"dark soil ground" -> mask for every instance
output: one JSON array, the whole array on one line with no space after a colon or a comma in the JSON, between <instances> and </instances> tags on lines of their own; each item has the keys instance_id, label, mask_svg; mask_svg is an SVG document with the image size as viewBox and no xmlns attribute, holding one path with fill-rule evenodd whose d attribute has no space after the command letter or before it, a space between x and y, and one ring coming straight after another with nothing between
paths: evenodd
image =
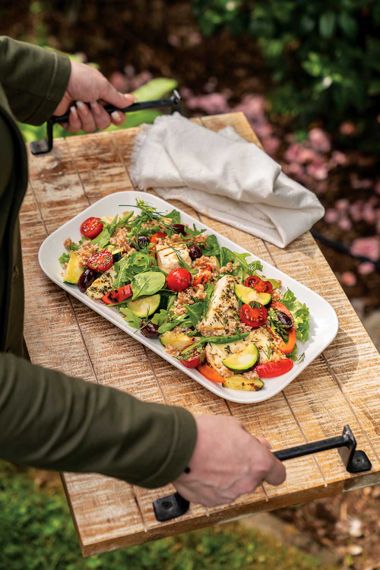
<instances>
[{"instance_id":1,"label":"dark soil ground","mask_svg":"<svg viewBox=\"0 0 380 570\"><path fill-rule=\"evenodd\" d=\"M291 126L279 118L274 126L267 118L265 101L254 97L267 95L271 88L271 80L252 41L242 38L232 38L225 34L206 39L202 38L193 19L188 2L135 1L127 2L83 2L79 0L53 0L34 4L34 14L29 12L30 1L23 0L16 3L4 2L0 31L17 38L34 38L39 34L47 44L72 53L84 52L88 60L99 63L101 70L117 84L131 90L154 75L177 78L191 113L195 115L244 109L260 137L268 140L268 152L287 168L290 163L286 153L294 141ZM346 144L341 147L342 137L329 136L332 147L318 155L325 163L330 161L334 151L344 152L345 162L328 170L328 178L309 176L302 164L300 182L317 192L326 209L332 212L317 224L317 230L328 237L350 246L359 238L374 238L370 254L375 261L380 231L380 187L375 188L379 175L374 157L363 154L356 150L355 140L348 133ZM380 568L380 545L377 537L380 530L380 489L366 489L337 497L333 500L320 500L306 506L279 511L278 516L292 523L319 543L339 552L343 568L374 570ZM324 254L343 285L347 294L364 315L380 308L380 273L353 258L322 246ZM372 199L372 210L363 216L363 208ZM354 203L359 203L356 212L349 207Z\"/></svg>"}]
</instances>

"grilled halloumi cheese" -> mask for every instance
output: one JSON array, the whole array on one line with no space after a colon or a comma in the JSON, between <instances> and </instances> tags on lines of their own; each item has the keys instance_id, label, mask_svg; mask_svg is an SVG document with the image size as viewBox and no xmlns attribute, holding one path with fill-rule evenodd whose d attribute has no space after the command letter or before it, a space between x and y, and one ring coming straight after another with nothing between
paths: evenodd
<instances>
[{"instance_id":1,"label":"grilled halloumi cheese","mask_svg":"<svg viewBox=\"0 0 380 570\"><path fill-rule=\"evenodd\" d=\"M232 275L225 275L217 282L209 303L208 311L206 316L200 324L198 328L201 333L206 336L229 334L235 330L239 320L239 303L234 290L236 281Z\"/></svg>"},{"instance_id":2,"label":"grilled halloumi cheese","mask_svg":"<svg viewBox=\"0 0 380 570\"><path fill-rule=\"evenodd\" d=\"M107 293L112 290L112 286L116 275L116 272L112 266L108 271L105 272L99 277L87 288L86 293L91 299L97 300Z\"/></svg>"},{"instance_id":3,"label":"grilled halloumi cheese","mask_svg":"<svg viewBox=\"0 0 380 570\"><path fill-rule=\"evenodd\" d=\"M242 340L226 344L215 344L211 343L206 346L206 358L208 363L220 374L225 377L235 374L223 364L223 360L231 354L241 352L249 344L255 344L259 352L259 362L262 364L269 361L277 361L286 357L277 347L272 334L266 327L261 327L250 332L249 336Z\"/></svg>"},{"instance_id":4,"label":"grilled halloumi cheese","mask_svg":"<svg viewBox=\"0 0 380 570\"><path fill-rule=\"evenodd\" d=\"M156 246L156 256L158 265L161 270L168 274L174 269L181 267L181 261L191 266L191 259L189 254L188 249L185 244L179 243L173 246L163 243Z\"/></svg>"}]
</instances>

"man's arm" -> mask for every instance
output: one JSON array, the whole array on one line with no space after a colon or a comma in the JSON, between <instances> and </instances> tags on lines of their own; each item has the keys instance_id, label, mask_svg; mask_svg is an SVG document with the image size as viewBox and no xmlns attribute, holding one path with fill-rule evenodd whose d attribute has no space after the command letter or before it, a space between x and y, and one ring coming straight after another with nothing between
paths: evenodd
<instances>
[{"instance_id":1,"label":"man's arm","mask_svg":"<svg viewBox=\"0 0 380 570\"><path fill-rule=\"evenodd\" d=\"M192 456L196 440L196 425L193 416L183 408L142 402L131 396L115 389L68 377L61 373L33 365L25 360L9 354L0 353L0 457L16 463L61 471L96 472L115 477L145 487L158 487L174 480L181 474Z\"/></svg>"},{"instance_id":2,"label":"man's arm","mask_svg":"<svg viewBox=\"0 0 380 570\"><path fill-rule=\"evenodd\" d=\"M97 101L101 100L123 109L134 101L133 95L119 93L98 70L83 64L70 61L67 56L0 35L0 83L3 87L13 114L19 121L35 125L41 124L53 114L60 115L70 109L68 129L73 132L80 130L89 131L106 128L112 123L119 125L125 120L124 114L116 111L110 116ZM82 102L91 103L89 107ZM72 104L78 102L77 107Z\"/></svg>"},{"instance_id":3,"label":"man's arm","mask_svg":"<svg viewBox=\"0 0 380 570\"><path fill-rule=\"evenodd\" d=\"M61 99L69 80L71 69L70 60L65 56L22 42L17 41L0 35L0 82L3 87L13 114L19 121L37 125L43 123L54 111Z\"/></svg>"}]
</instances>

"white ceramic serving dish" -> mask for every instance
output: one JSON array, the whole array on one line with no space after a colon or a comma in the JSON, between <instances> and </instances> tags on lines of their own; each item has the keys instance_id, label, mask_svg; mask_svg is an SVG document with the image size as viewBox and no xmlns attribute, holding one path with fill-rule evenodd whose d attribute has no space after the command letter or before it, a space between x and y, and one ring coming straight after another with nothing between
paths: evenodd
<instances>
[{"instance_id":1,"label":"white ceramic serving dish","mask_svg":"<svg viewBox=\"0 0 380 570\"><path fill-rule=\"evenodd\" d=\"M208 380L195 370L188 369L182 366L179 361L166 353L159 340L146 338L138 330L131 328L117 311L89 298L76 287L62 282L62 267L57 259L64 250L63 241L69 237L76 241L80 239L80 225L88 216L114 216L126 210L126 205L133 207L137 199L142 199L162 212L168 212L174 208L169 203L149 193L129 191L112 194L96 202L52 233L42 244L39 251L39 262L43 271L52 281L109 321L146 346L216 395L234 402L248 404L256 403L269 399L285 388L293 380L332 342L338 330L338 320L335 312L329 303L316 293L260 258L250 253L252 259L258 259L263 263L263 274L270 278L281 279L283 287L291 289L299 300L308 306L311 315L310 338L306 344L298 343L300 354L305 353L304 361L295 363L291 371L277 378L266 380L264 388L259 392L238 391L227 389ZM181 221L190 226L194 223L197 227L206 229L206 233L211 233L217 236L219 244L241 253L247 251L179 209L181 216Z\"/></svg>"}]
</instances>

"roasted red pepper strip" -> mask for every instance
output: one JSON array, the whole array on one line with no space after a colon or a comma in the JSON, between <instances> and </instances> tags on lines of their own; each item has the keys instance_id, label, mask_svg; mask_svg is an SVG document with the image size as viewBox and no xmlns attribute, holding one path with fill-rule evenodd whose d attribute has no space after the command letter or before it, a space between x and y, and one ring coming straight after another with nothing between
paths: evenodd
<instances>
[{"instance_id":1,"label":"roasted red pepper strip","mask_svg":"<svg viewBox=\"0 0 380 570\"><path fill-rule=\"evenodd\" d=\"M223 383L225 380L225 378L219 374L216 370L207 364L202 364L202 365L198 367L198 371L205 377L210 380L216 383Z\"/></svg>"},{"instance_id":2,"label":"roasted red pepper strip","mask_svg":"<svg viewBox=\"0 0 380 570\"><path fill-rule=\"evenodd\" d=\"M110 291L104 295L101 299L104 303L109 305L112 304L116 304L121 303L132 296L133 294L132 290L131 285L125 285Z\"/></svg>"},{"instance_id":3,"label":"roasted red pepper strip","mask_svg":"<svg viewBox=\"0 0 380 570\"><path fill-rule=\"evenodd\" d=\"M292 353L295 347L296 343L296 330L294 326L293 328L289 330L288 334L288 338L287 342L283 341L279 344L278 345L279 350L285 354L289 354Z\"/></svg>"},{"instance_id":4,"label":"roasted red pepper strip","mask_svg":"<svg viewBox=\"0 0 380 570\"><path fill-rule=\"evenodd\" d=\"M276 301L271 303L271 308L282 312L292 319L293 323L293 327L289 330L288 335L288 341L286 342L282 341L277 347L285 354L289 354L293 351L296 344L296 328L294 324L294 320L293 316L287 307L280 302Z\"/></svg>"},{"instance_id":5,"label":"roasted red pepper strip","mask_svg":"<svg viewBox=\"0 0 380 570\"><path fill-rule=\"evenodd\" d=\"M193 368L197 368L201 363L201 357L198 355L196 355L186 360L183 359L179 361L183 364L186 368L192 369Z\"/></svg>"},{"instance_id":6,"label":"roasted red pepper strip","mask_svg":"<svg viewBox=\"0 0 380 570\"><path fill-rule=\"evenodd\" d=\"M272 294L273 290L273 286L272 285L269 281L263 280L259 277L255 275L250 275L245 279L244 284L246 286L254 289L258 292L264 292Z\"/></svg>"},{"instance_id":7,"label":"roasted red pepper strip","mask_svg":"<svg viewBox=\"0 0 380 570\"><path fill-rule=\"evenodd\" d=\"M293 367L293 360L287 358L277 361L271 361L266 363L260 364L256 366L255 370L260 378L272 378L280 376L290 371Z\"/></svg>"},{"instance_id":8,"label":"roasted red pepper strip","mask_svg":"<svg viewBox=\"0 0 380 570\"><path fill-rule=\"evenodd\" d=\"M159 239L162 239L166 237L168 235L164 232L159 231L155 233L150 237L150 243L157 243Z\"/></svg>"}]
</instances>

